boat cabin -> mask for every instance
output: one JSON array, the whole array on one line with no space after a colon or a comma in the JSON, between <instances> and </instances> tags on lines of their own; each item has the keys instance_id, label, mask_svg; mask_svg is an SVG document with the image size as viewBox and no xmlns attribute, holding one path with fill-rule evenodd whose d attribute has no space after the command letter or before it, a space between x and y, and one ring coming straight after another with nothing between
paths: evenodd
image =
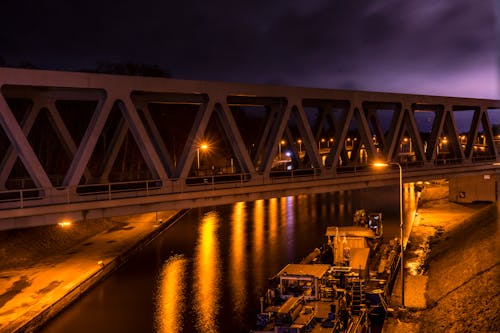
<instances>
[{"instance_id":1,"label":"boat cabin","mask_svg":"<svg viewBox=\"0 0 500 333\"><path fill-rule=\"evenodd\" d=\"M350 267L352 271L358 274L362 278L367 277L369 272L368 262L369 260L371 247L368 243L368 240L376 238L375 232L369 228L358 226L349 226L345 227L328 227L326 233L328 245L332 248L333 256L333 265Z\"/></svg>"},{"instance_id":2,"label":"boat cabin","mask_svg":"<svg viewBox=\"0 0 500 333\"><path fill-rule=\"evenodd\" d=\"M321 281L329 270L331 265L325 264L288 264L278 273L279 281L279 294L282 299L286 299L292 297L304 296L305 299L310 300L320 300L320 289Z\"/></svg>"}]
</instances>

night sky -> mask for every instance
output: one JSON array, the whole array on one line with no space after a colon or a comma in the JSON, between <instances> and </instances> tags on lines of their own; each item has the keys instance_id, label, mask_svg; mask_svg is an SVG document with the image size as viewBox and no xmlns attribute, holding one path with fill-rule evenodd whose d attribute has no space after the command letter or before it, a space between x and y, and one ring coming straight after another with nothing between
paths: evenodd
<instances>
[{"instance_id":1,"label":"night sky","mask_svg":"<svg viewBox=\"0 0 500 333\"><path fill-rule=\"evenodd\" d=\"M28 61L39 68L70 70L92 69L100 62L123 63L130 62L157 65L171 72L173 78L274 84L299 86L489 98L500 99L499 69L500 59L500 0L285 0L196 0L134 1L2 0L0 7L0 62L12 67Z\"/></svg>"}]
</instances>

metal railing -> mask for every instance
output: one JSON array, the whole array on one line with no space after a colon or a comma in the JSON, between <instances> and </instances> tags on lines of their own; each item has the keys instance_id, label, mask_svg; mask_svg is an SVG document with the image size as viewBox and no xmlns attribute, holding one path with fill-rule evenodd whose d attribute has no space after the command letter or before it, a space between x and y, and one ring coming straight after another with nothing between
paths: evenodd
<instances>
[{"instance_id":1,"label":"metal railing","mask_svg":"<svg viewBox=\"0 0 500 333\"><path fill-rule=\"evenodd\" d=\"M364 164L363 165L341 166L334 169L300 169L287 171L271 172L268 176L262 175L252 175L248 173L222 174L182 178L172 178L165 180L155 179L121 182L114 182L99 184L85 184L74 187L32 188L15 189L0 191L0 210L62 204L68 204L152 196L201 192L209 190L213 191L239 188L282 184L305 183L315 180L330 180L334 178L342 179L363 175L392 173L392 170L380 171L373 170L370 165ZM464 162L460 159L453 159L442 163L437 160L429 168L455 168ZM424 162L409 162L402 165L405 172L425 170ZM476 160L480 164L495 162L495 155Z\"/></svg>"}]
</instances>

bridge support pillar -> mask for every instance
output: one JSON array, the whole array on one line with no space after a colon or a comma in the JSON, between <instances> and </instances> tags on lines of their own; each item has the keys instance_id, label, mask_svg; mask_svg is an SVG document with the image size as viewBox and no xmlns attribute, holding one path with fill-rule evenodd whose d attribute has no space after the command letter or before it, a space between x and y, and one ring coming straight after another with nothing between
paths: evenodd
<instances>
[{"instance_id":1,"label":"bridge support pillar","mask_svg":"<svg viewBox=\"0 0 500 333\"><path fill-rule=\"evenodd\" d=\"M480 175L475 175L451 178L449 181L449 200L453 202L462 203L470 203L480 201L487 201L494 202L498 200L498 185L500 177L495 174L482 174Z\"/></svg>"}]
</instances>

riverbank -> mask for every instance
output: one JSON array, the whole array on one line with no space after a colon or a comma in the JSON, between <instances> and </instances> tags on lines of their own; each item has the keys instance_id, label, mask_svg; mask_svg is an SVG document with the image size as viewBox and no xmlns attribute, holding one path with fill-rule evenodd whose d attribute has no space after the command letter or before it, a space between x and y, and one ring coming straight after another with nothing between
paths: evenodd
<instances>
[{"instance_id":1,"label":"riverbank","mask_svg":"<svg viewBox=\"0 0 500 333\"><path fill-rule=\"evenodd\" d=\"M131 255L142 248L172 222L179 218L182 212L174 211L166 211L118 218L93 220L57 225L5 231L0 232L0 333L15 332L31 332L52 317L89 288L122 265Z\"/></svg>"},{"instance_id":2,"label":"riverbank","mask_svg":"<svg viewBox=\"0 0 500 333\"><path fill-rule=\"evenodd\" d=\"M405 316L388 318L382 332L500 332L500 308L499 285L500 271L498 255L500 234L498 212L500 208L498 204L482 204L462 205L448 202L446 187L430 186L424 189L421 202L413 227L407 251L407 268L405 276L405 304L408 310ZM399 278L394 288L393 303L401 304L401 286Z\"/></svg>"}]
</instances>

